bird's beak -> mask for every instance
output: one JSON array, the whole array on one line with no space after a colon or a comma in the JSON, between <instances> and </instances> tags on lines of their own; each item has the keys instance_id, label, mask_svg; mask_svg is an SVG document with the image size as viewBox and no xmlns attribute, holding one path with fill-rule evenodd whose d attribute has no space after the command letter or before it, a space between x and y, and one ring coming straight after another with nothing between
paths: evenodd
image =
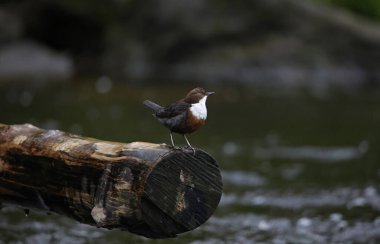
<instances>
[{"instance_id":1,"label":"bird's beak","mask_svg":"<svg viewBox=\"0 0 380 244\"><path fill-rule=\"evenodd\" d=\"M208 96L211 95L212 95L216 92L207 92L206 95Z\"/></svg>"}]
</instances>

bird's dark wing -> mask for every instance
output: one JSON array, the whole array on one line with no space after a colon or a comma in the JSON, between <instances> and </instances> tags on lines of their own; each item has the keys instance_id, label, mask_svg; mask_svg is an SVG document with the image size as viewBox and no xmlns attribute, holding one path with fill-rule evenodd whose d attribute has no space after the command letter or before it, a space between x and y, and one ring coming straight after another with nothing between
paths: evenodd
<instances>
[{"instance_id":1,"label":"bird's dark wing","mask_svg":"<svg viewBox=\"0 0 380 244\"><path fill-rule=\"evenodd\" d=\"M175 103L174 103L164 108L163 108L156 112L156 117L159 118L169 118L174 117L183 113L186 112L187 109L191 107L191 104L184 102L180 101Z\"/></svg>"}]
</instances>

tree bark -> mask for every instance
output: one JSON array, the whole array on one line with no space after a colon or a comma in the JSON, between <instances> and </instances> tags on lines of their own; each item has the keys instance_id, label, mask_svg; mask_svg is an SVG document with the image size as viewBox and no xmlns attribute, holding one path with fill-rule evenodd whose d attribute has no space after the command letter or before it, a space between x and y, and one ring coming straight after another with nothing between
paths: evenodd
<instances>
[{"instance_id":1,"label":"tree bark","mask_svg":"<svg viewBox=\"0 0 380 244\"><path fill-rule=\"evenodd\" d=\"M143 142L123 143L103 141L70 134L55 130L44 130L28 124L20 125L0 125L0 205L12 205L61 214L87 224L111 229L116 228L128 231L151 238L161 238L172 237L200 226L211 216L219 203L222 191L222 184L220 171L216 161L204 151L196 150L195 156L190 149L173 150L164 144L155 144Z\"/></svg>"}]
</instances>

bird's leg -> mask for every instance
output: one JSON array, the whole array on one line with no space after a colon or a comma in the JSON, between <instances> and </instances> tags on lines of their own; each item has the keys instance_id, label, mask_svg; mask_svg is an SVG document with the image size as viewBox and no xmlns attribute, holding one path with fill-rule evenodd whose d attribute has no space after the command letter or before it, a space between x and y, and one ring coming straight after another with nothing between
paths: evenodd
<instances>
[{"instance_id":1,"label":"bird's leg","mask_svg":"<svg viewBox=\"0 0 380 244\"><path fill-rule=\"evenodd\" d=\"M193 154L195 155L195 148L192 147L187 138L185 134L183 134L184 137L189 147L193 150Z\"/></svg>"},{"instance_id":2,"label":"bird's leg","mask_svg":"<svg viewBox=\"0 0 380 244\"><path fill-rule=\"evenodd\" d=\"M175 146L172 134L171 130L170 132L170 136L171 142L173 149L177 149L179 148Z\"/></svg>"},{"instance_id":3,"label":"bird's leg","mask_svg":"<svg viewBox=\"0 0 380 244\"><path fill-rule=\"evenodd\" d=\"M170 136L172 147L175 148L174 142L173 139L172 133L170 130Z\"/></svg>"}]
</instances>

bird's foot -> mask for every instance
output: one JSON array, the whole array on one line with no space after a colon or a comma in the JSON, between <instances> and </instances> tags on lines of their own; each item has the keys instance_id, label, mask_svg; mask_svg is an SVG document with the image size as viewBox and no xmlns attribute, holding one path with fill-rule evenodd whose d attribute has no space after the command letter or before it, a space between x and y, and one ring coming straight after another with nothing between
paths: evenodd
<instances>
[{"instance_id":1,"label":"bird's foot","mask_svg":"<svg viewBox=\"0 0 380 244\"><path fill-rule=\"evenodd\" d=\"M193 152L194 157L196 153L196 148L195 148L191 146L187 146L183 147L179 146L168 145L170 149L171 148L173 150L183 150L184 148L187 149L191 149Z\"/></svg>"},{"instance_id":2,"label":"bird's foot","mask_svg":"<svg viewBox=\"0 0 380 244\"><path fill-rule=\"evenodd\" d=\"M169 145L169 147L173 150L181 150L181 148L182 147L178 146Z\"/></svg>"},{"instance_id":3,"label":"bird's foot","mask_svg":"<svg viewBox=\"0 0 380 244\"><path fill-rule=\"evenodd\" d=\"M193 151L193 155L194 157L196 153L196 149L194 147L190 146L186 146L187 149L191 149Z\"/></svg>"}]
</instances>

